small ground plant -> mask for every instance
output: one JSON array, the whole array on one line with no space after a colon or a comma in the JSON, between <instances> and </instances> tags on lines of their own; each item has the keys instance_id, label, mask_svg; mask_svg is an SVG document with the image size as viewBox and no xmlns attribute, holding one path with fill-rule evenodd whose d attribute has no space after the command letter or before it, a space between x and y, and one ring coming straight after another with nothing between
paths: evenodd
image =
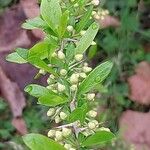
<instances>
[{"instance_id":1,"label":"small ground plant","mask_svg":"<svg viewBox=\"0 0 150 150\"><path fill-rule=\"evenodd\" d=\"M86 61L85 54L86 50L92 45L95 45L94 39L99 29L99 25L95 20L100 18L99 9L98 11L99 0L49 0L42 0L40 8L41 13L39 17L27 21L23 24L23 28L28 29L34 29L39 28L43 30L45 34L45 37L43 41L38 43L28 50L21 48L15 49L17 51L7 56L7 60L13 62L22 64L25 63L29 63L39 69L39 73L34 77L36 78L42 75L49 74L46 87L35 84L26 85L25 91L38 99L38 104L44 105L49 107L47 114L51 121L57 123L49 131L47 135L48 137L38 134L29 134L23 137L24 141L29 148L33 150L87 150L98 149L106 143L110 142L115 136L109 129L103 127L101 122L96 119L97 113L97 104L96 100L97 86L101 84L106 78L110 72L113 65L109 60L101 64L94 69L92 69Z\"/></svg>"}]
</instances>

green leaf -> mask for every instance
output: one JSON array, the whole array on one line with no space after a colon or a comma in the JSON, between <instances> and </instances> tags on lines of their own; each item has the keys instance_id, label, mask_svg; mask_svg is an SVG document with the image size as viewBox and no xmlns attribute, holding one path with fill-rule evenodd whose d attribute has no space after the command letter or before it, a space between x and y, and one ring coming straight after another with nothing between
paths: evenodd
<instances>
[{"instance_id":1,"label":"green leaf","mask_svg":"<svg viewBox=\"0 0 150 150\"><path fill-rule=\"evenodd\" d=\"M65 33L67 26L69 18L69 11L66 11L62 14L60 24L58 28L58 32L60 37L63 37Z\"/></svg>"},{"instance_id":2,"label":"green leaf","mask_svg":"<svg viewBox=\"0 0 150 150\"><path fill-rule=\"evenodd\" d=\"M28 134L24 136L23 135L23 140L26 145L32 150L66 150L64 147L55 141L44 136L39 134L35 134L31 133L33 134Z\"/></svg>"},{"instance_id":3,"label":"green leaf","mask_svg":"<svg viewBox=\"0 0 150 150\"><path fill-rule=\"evenodd\" d=\"M77 54L81 54L85 52L89 47L94 39L98 31L99 27L97 23L95 23L91 24L91 25L86 32L82 37L78 43L77 44L77 48L76 46L75 53Z\"/></svg>"},{"instance_id":4,"label":"green leaf","mask_svg":"<svg viewBox=\"0 0 150 150\"><path fill-rule=\"evenodd\" d=\"M34 29L40 28L43 29L48 28L47 22L46 24L40 17L36 17L36 18L26 20L26 22L22 24L22 28L31 30Z\"/></svg>"},{"instance_id":5,"label":"green leaf","mask_svg":"<svg viewBox=\"0 0 150 150\"><path fill-rule=\"evenodd\" d=\"M79 32L83 29L84 29L85 26L88 22L91 16L92 10L93 10L93 6L92 5L82 17L79 23L77 23L76 27L76 31Z\"/></svg>"},{"instance_id":6,"label":"green leaf","mask_svg":"<svg viewBox=\"0 0 150 150\"><path fill-rule=\"evenodd\" d=\"M27 61L28 57L28 49L21 48L17 48L16 51L18 54L19 55L25 60Z\"/></svg>"},{"instance_id":7,"label":"green leaf","mask_svg":"<svg viewBox=\"0 0 150 150\"><path fill-rule=\"evenodd\" d=\"M111 132L105 131L98 131L93 135L89 136L82 144L82 146L90 147L93 146L102 145L108 142L110 142L114 137L115 139L115 135Z\"/></svg>"},{"instance_id":8,"label":"green leaf","mask_svg":"<svg viewBox=\"0 0 150 150\"><path fill-rule=\"evenodd\" d=\"M58 105L63 104L69 101L67 99L64 95L63 97L63 95L59 96L53 92L52 91L47 94L43 96L38 99L40 105L41 104L47 106L53 106L53 107Z\"/></svg>"},{"instance_id":9,"label":"green leaf","mask_svg":"<svg viewBox=\"0 0 150 150\"><path fill-rule=\"evenodd\" d=\"M47 106L56 106L67 102L68 101L66 97L62 95L59 95L53 92L42 86L34 84L31 84L25 87L25 92L27 92L31 95L38 98L39 105L40 104Z\"/></svg>"},{"instance_id":10,"label":"green leaf","mask_svg":"<svg viewBox=\"0 0 150 150\"><path fill-rule=\"evenodd\" d=\"M58 29L57 28L60 23L61 18L62 14L60 5L59 4L59 0L42 0L41 5L41 14L43 18L50 27L50 28L56 30L54 29Z\"/></svg>"},{"instance_id":11,"label":"green leaf","mask_svg":"<svg viewBox=\"0 0 150 150\"><path fill-rule=\"evenodd\" d=\"M20 56L17 52L16 52L9 54L6 58L7 61L15 63L22 64L23 64L28 62Z\"/></svg>"},{"instance_id":12,"label":"green leaf","mask_svg":"<svg viewBox=\"0 0 150 150\"><path fill-rule=\"evenodd\" d=\"M90 47L88 53L88 58L91 59L97 54L97 45L94 45Z\"/></svg>"},{"instance_id":13,"label":"green leaf","mask_svg":"<svg viewBox=\"0 0 150 150\"><path fill-rule=\"evenodd\" d=\"M75 45L72 43L71 43L67 45L66 50L66 58L67 62L69 62L73 60L75 52Z\"/></svg>"},{"instance_id":14,"label":"green leaf","mask_svg":"<svg viewBox=\"0 0 150 150\"><path fill-rule=\"evenodd\" d=\"M30 49L29 48L28 58L30 61L30 57L35 57L35 56L40 58L43 59L47 58L48 56L48 52L50 49L50 44L48 42L42 41L44 42L40 42L35 45Z\"/></svg>"},{"instance_id":15,"label":"green leaf","mask_svg":"<svg viewBox=\"0 0 150 150\"><path fill-rule=\"evenodd\" d=\"M38 98L42 96L47 94L48 92L49 94L49 90L46 88L42 86L34 84L29 84L31 85L27 85L24 90L26 91L24 92L28 92L30 95Z\"/></svg>"},{"instance_id":16,"label":"green leaf","mask_svg":"<svg viewBox=\"0 0 150 150\"><path fill-rule=\"evenodd\" d=\"M78 120L80 120L80 121L82 124L85 120L86 114L88 110L88 108L87 104L86 104L82 105L82 106L77 108L70 114L69 118L69 122L74 122Z\"/></svg>"},{"instance_id":17,"label":"green leaf","mask_svg":"<svg viewBox=\"0 0 150 150\"><path fill-rule=\"evenodd\" d=\"M56 77L57 75L57 74L53 69L52 67L47 66L47 65L42 59L48 58L48 55L52 54L51 53L51 49L53 53L53 48L51 48L49 43L44 41L42 42L40 42L35 45L29 50L28 55L28 62L37 67L41 69L43 69L48 72L54 74Z\"/></svg>"},{"instance_id":18,"label":"green leaf","mask_svg":"<svg viewBox=\"0 0 150 150\"><path fill-rule=\"evenodd\" d=\"M105 80L106 78L109 74L112 68L113 64L112 62L108 61L107 61L103 63L98 66L84 79L81 83L79 87L78 92L79 96L81 94L83 94L89 91L93 88L98 84Z\"/></svg>"}]
</instances>

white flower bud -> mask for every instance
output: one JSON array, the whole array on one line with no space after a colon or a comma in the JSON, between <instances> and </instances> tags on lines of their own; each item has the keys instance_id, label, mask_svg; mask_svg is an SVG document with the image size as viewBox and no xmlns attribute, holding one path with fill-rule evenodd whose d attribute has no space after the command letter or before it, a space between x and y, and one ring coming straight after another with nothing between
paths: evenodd
<instances>
[{"instance_id":1,"label":"white flower bud","mask_svg":"<svg viewBox=\"0 0 150 150\"><path fill-rule=\"evenodd\" d=\"M65 128L63 128L62 131L63 136L66 137L70 136L71 134L71 129Z\"/></svg>"},{"instance_id":2,"label":"white flower bud","mask_svg":"<svg viewBox=\"0 0 150 150\"><path fill-rule=\"evenodd\" d=\"M79 4L77 3L73 5L75 6L73 7L79 7Z\"/></svg>"},{"instance_id":3,"label":"white flower bud","mask_svg":"<svg viewBox=\"0 0 150 150\"><path fill-rule=\"evenodd\" d=\"M58 93L58 91L56 90L51 90L55 93Z\"/></svg>"},{"instance_id":4,"label":"white flower bud","mask_svg":"<svg viewBox=\"0 0 150 150\"><path fill-rule=\"evenodd\" d=\"M97 120L92 120L93 124L94 122L97 127L99 124Z\"/></svg>"},{"instance_id":5,"label":"white flower bud","mask_svg":"<svg viewBox=\"0 0 150 150\"><path fill-rule=\"evenodd\" d=\"M55 130L50 130L48 133L48 137L54 137L56 132Z\"/></svg>"},{"instance_id":6,"label":"white flower bud","mask_svg":"<svg viewBox=\"0 0 150 150\"><path fill-rule=\"evenodd\" d=\"M80 77L85 78L88 76L84 73L80 73L80 75L79 73Z\"/></svg>"},{"instance_id":7,"label":"white flower bud","mask_svg":"<svg viewBox=\"0 0 150 150\"><path fill-rule=\"evenodd\" d=\"M39 74L45 75L46 73L44 69L40 69L39 72Z\"/></svg>"},{"instance_id":8,"label":"white flower bud","mask_svg":"<svg viewBox=\"0 0 150 150\"><path fill-rule=\"evenodd\" d=\"M109 13L109 11L107 10L105 10L105 15L108 15Z\"/></svg>"},{"instance_id":9,"label":"white flower bud","mask_svg":"<svg viewBox=\"0 0 150 150\"><path fill-rule=\"evenodd\" d=\"M83 30L81 31L80 32L81 37L82 36L87 32Z\"/></svg>"},{"instance_id":10,"label":"white flower bud","mask_svg":"<svg viewBox=\"0 0 150 150\"><path fill-rule=\"evenodd\" d=\"M71 148L68 150L77 150L75 148Z\"/></svg>"},{"instance_id":11,"label":"white flower bud","mask_svg":"<svg viewBox=\"0 0 150 150\"><path fill-rule=\"evenodd\" d=\"M100 131L105 131L110 132L110 129L108 128L102 127L101 126Z\"/></svg>"},{"instance_id":12,"label":"white flower bud","mask_svg":"<svg viewBox=\"0 0 150 150\"><path fill-rule=\"evenodd\" d=\"M74 30L73 26L69 25L68 27L67 25L67 30L68 32L72 32Z\"/></svg>"},{"instance_id":13,"label":"white flower bud","mask_svg":"<svg viewBox=\"0 0 150 150\"><path fill-rule=\"evenodd\" d=\"M58 84L58 90L59 92L63 92L65 90L65 86L59 83Z\"/></svg>"},{"instance_id":14,"label":"white flower bud","mask_svg":"<svg viewBox=\"0 0 150 150\"><path fill-rule=\"evenodd\" d=\"M92 69L91 67L83 67L83 71L86 73L87 73L93 70Z\"/></svg>"},{"instance_id":15,"label":"white flower bud","mask_svg":"<svg viewBox=\"0 0 150 150\"><path fill-rule=\"evenodd\" d=\"M72 147L70 144L65 144L64 147L68 150Z\"/></svg>"},{"instance_id":16,"label":"white flower bud","mask_svg":"<svg viewBox=\"0 0 150 150\"><path fill-rule=\"evenodd\" d=\"M89 122L88 125L89 129L93 129L92 130L96 128L96 124L93 122Z\"/></svg>"},{"instance_id":17,"label":"white flower bud","mask_svg":"<svg viewBox=\"0 0 150 150\"><path fill-rule=\"evenodd\" d=\"M91 45L96 45L96 42L92 41Z\"/></svg>"},{"instance_id":18,"label":"white flower bud","mask_svg":"<svg viewBox=\"0 0 150 150\"><path fill-rule=\"evenodd\" d=\"M67 74L67 70L63 69L60 70L60 75L65 76Z\"/></svg>"},{"instance_id":19,"label":"white flower bud","mask_svg":"<svg viewBox=\"0 0 150 150\"><path fill-rule=\"evenodd\" d=\"M70 78L71 85L72 84L77 84L78 82L79 75L77 74L72 74Z\"/></svg>"},{"instance_id":20,"label":"white flower bud","mask_svg":"<svg viewBox=\"0 0 150 150\"><path fill-rule=\"evenodd\" d=\"M54 108L50 108L47 112L47 116L49 116L49 117L55 114L55 109Z\"/></svg>"},{"instance_id":21,"label":"white flower bud","mask_svg":"<svg viewBox=\"0 0 150 150\"><path fill-rule=\"evenodd\" d=\"M85 62L83 65L86 67L88 67L88 63Z\"/></svg>"},{"instance_id":22,"label":"white flower bud","mask_svg":"<svg viewBox=\"0 0 150 150\"><path fill-rule=\"evenodd\" d=\"M50 85L46 87L47 89L52 90L52 86Z\"/></svg>"},{"instance_id":23,"label":"white flower bud","mask_svg":"<svg viewBox=\"0 0 150 150\"><path fill-rule=\"evenodd\" d=\"M61 141L63 139L62 132L60 131L56 131L55 135L56 139L56 140Z\"/></svg>"},{"instance_id":24,"label":"white flower bud","mask_svg":"<svg viewBox=\"0 0 150 150\"><path fill-rule=\"evenodd\" d=\"M55 123L57 123L61 122L61 120L59 116L57 115L55 118Z\"/></svg>"},{"instance_id":25,"label":"white flower bud","mask_svg":"<svg viewBox=\"0 0 150 150\"><path fill-rule=\"evenodd\" d=\"M73 92L77 90L77 85L72 85L70 88L72 92L73 90Z\"/></svg>"},{"instance_id":26,"label":"white flower bud","mask_svg":"<svg viewBox=\"0 0 150 150\"><path fill-rule=\"evenodd\" d=\"M55 77L52 73L49 77L49 78L54 79L55 79Z\"/></svg>"},{"instance_id":27,"label":"white flower bud","mask_svg":"<svg viewBox=\"0 0 150 150\"><path fill-rule=\"evenodd\" d=\"M97 116L97 112L93 110L92 110L88 112L88 116L93 117L91 118L95 118Z\"/></svg>"},{"instance_id":28,"label":"white flower bud","mask_svg":"<svg viewBox=\"0 0 150 150\"><path fill-rule=\"evenodd\" d=\"M99 0L92 0L92 2L91 3L96 6L99 5L100 1L99 3Z\"/></svg>"},{"instance_id":29,"label":"white flower bud","mask_svg":"<svg viewBox=\"0 0 150 150\"><path fill-rule=\"evenodd\" d=\"M76 54L75 57L76 62L77 61L81 61L83 58L83 54Z\"/></svg>"},{"instance_id":30,"label":"white flower bud","mask_svg":"<svg viewBox=\"0 0 150 150\"><path fill-rule=\"evenodd\" d=\"M100 16L96 13L94 16L95 19L99 20L100 18Z\"/></svg>"},{"instance_id":31,"label":"white flower bud","mask_svg":"<svg viewBox=\"0 0 150 150\"><path fill-rule=\"evenodd\" d=\"M104 20L106 18L104 16L100 16L100 20Z\"/></svg>"},{"instance_id":32,"label":"white flower bud","mask_svg":"<svg viewBox=\"0 0 150 150\"><path fill-rule=\"evenodd\" d=\"M67 114L63 112L60 112L60 117L63 121L64 120L67 118Z\"/></svg>"},{"instance_id":33,"label":"white flower bud","mask_svg":"<svg viewBox=\"0 0 150 150\"><path fill-rule=\"evenodd\" d=\"M95 93L88 93L87 95L87 99L91 101L92 99L93 101L95 97Z\"/></svg>"},{"instance_id":34,"label":"white flower bud","mask_svg":"<svg viewBox=\"0 0 150 150\"><path fill-rule=\"evenodd\" d=\"M56 57L57 55L55 51L53 54L52 52L52 57Z\"/></svg>"},{"instance_id":35,"label":"white flower bud","mask_svg":"<svg viewBox=\"0 0 150 150\"><path fill-rule=\"evenodd\" d=\"M96 13L96 11L92 11L92 15L95 15Z\"/></svg>"},{"instance_id":36,"label":"white flower bud","mask_svg":"<svg viewBox=\"0 0 150 150\"><path fill-rule=\"evenodd\" d=\"M61 59L65 59L65 55L62 51L58 51L58 58Z\"/></svg>"}]
</instances>

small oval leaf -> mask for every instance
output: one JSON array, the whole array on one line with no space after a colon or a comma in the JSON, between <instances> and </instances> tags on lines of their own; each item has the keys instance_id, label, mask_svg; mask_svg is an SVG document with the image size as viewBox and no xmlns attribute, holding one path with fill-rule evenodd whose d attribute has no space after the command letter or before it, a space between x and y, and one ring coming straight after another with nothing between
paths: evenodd
<instances>
[{"instance_id":1,"label":"small oval leaf","mask_svg":"<svg viewBox=\"0 0 150 150\"><path fill-rule=\"evenodd\" d=\"M28 134L24 136L23 135L23 140L26 145L32 150L66 150L64 147L55 141L51 139L50 139L45 136L39 134L35 134L31 133L33 134Z\"/></svg>"},{"instance_id":2,"label":"small oval leaf","mask_svg":"<svg viewBox=\"0 0 150 150\"><path fill-rule=\"evenodd\" d=\"M97 146L98 145L102 145L108 142L110 142L114 137L115 139L115 135L111 132L105 131L98 131L93 135L89 136L82 144L82 146L86 147Z\"/></svg>"},{"instance_id":3,"label":"small oval leaf","mask_svg":"<svg viewBox=\"0 0 150 150\"><path fill-rule=\"evenodd\" d=\"M106 78L109 74L112 68L113 64L112 62L108 61L105 62L96 67L82 82L79 87L78 92L79 96L81 94L83 94L89 91L93 88L98 84L105 80Z\"/></svg>"}]
</instances>

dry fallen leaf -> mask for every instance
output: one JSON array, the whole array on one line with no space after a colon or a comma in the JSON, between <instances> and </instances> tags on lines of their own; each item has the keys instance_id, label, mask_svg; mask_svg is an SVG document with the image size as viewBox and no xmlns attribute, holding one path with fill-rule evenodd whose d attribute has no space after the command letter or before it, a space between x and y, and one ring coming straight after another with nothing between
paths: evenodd
<instances>
[{"instance_id":1,"label":"dry fallen leaf","mask_svg":"<svg viewBox=\"0 0 150 150\"><path fill-rule=\"evenodd\" d=\"M150 132L149 128L150 122L150 113L144 113L132 111L128 110L129 111L124 112L122 116L121 115L120 124L120 130L124 139L129 143L134 144L136 146L136 150L142 150L142 148L146 148L143 150L149 150L150 148Z\"/></svg>"},{"instance_id":2,"label":"dry fallen leaf","mask_svg":"<svg viewBox=\"0 0 150 150\"><path fill-rule=\"evenodd\" d=\"M130 89L130 96L129 94L130 99L137 102L141 104L149 105L150 103L150 79L149 81L150 73L150 64L146 62L141 62L137 67L135 71L136 73L135 75L131 76L128 80L129 85Z\"/></svg>"},{"instance_id":3,"label":"dry fallen leaf","mask_svg":"<svg viewBox=\"0 0 150 150\"><path fill-rule=\"evenodd\" d=\"M120 26L120 23L118 19L112 16L108 15L103 18L105 19L100 19L99 21L100 25L102 28L106 28L112 26L112 27L116 27Z\"/></svg>"},{"instance_id":4,"label":"dry fallen leaf","mask_svg":"<svg viewBox=\"0 0 150 150\"><path fill-rule=\"evenodd\" d=\"M17 130L21 135L23 135L27 134L27 129L25 121L24 122L23 118L19 117L20 118L15 118L12 120L12 124Z\"/></svg>"}]
</instances>

